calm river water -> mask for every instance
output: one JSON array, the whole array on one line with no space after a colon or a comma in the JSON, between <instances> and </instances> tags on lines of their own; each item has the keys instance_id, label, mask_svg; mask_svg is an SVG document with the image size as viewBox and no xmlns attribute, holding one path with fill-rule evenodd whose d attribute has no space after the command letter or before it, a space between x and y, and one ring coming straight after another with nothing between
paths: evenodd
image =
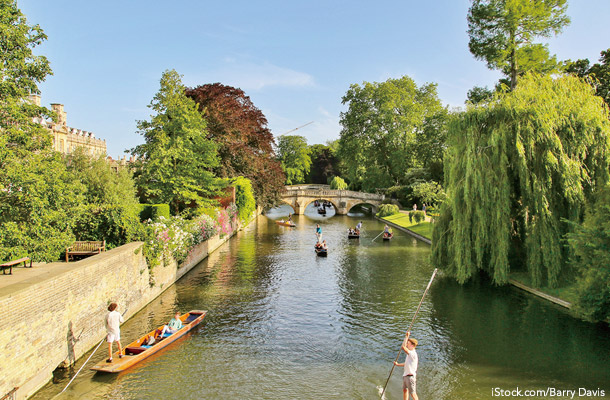
<instances>
[{"instance_id":1,"label":"calm river water","mask_svg":"<svg viewBox=\"0 0 610 400\"><path fill-rule=\"evenodd\" d=\"M95 374L85 368L60 399L377 399L433 269L428 262L430 247L398 231L390 244L374 238L384 225L366 215L319 217L313 210L294 218L298 228L279 227L274 221L289 212L284 207L258 219L122 326L123 344L170 319L176 310L204 309L210 311L203 324L187 336L122 375ZM418 392L421 400L493 399L503 390L549 390L576 390L575 398L597 398L580 390L602 390L610 398L610 332L606 327L583 322L569 316L565 310L513 288L494 288L483 282L460 286L448 279L437 276L411 332L419 341ZM330 249L327 258L316 257L313 250L315 224L319 222ZM70 376L56 376L56 382L45 386L34 399L53 398L66 384ZM402 368L396 368L388 386L386 399L402 399L401 382ZM348 240L345 231L359 220L365 221L362 238ZM548 395L521 397L533 399L566 399L569 397ZM105 352L100 348L86 367L104 358Z\"/></svg>"}]
</instances>

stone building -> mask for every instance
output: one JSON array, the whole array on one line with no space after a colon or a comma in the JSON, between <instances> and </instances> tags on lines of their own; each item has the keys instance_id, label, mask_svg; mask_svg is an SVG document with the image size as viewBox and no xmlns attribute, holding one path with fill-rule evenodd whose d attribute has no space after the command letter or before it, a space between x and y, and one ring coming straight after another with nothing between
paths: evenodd
<instances>
[{"instance_id":1,"label":"stone building","mask_svg":"<svg viewBox=\"0 0 610 400\"><path fill-rule=\"evenodd\" d=\"M58 151L64 154L68 154L74 151L79 147L84 148L89 155L93 156L106 155L106 140L97 139L92 132L70 127L67 124L66 112L64 110L64 104L51 104L51 109L57 114L58 118L57 122L49 121L39 117L35 122L37 122L44 126L49 131L52 136L53 148ZM39 106L41 105L41 99L39 95L30 95L29 100L33 103Z\"/></svg>"}]
</instances>

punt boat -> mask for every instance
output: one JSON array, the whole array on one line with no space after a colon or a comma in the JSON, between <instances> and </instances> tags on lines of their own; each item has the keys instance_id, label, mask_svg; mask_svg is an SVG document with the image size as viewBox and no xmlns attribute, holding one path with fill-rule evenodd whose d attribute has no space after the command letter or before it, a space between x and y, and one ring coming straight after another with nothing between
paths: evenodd
<instances>
[{"instance_id":1,"label":"punt boat","mask_svg":"<svg viewBox=\"0 0 610 400\"><path fill-rule=\"evenodd\" d=\"M316 255L322 257L326 257L328 252L328 250L327 249L319 248L315 248Z\"/></svg>"},{"instance_id":2,"label":"punt boat","mask_svg":"<svg viewBox=\"0 0 610 400\"><path fill-rule=\"evenodd\" d=\"M295 227L296 227L296 224L293 222L289 221L285 221L281 220L282 221L276 221L277 224L282 226Z\"/></svg>"},{"instance_id":3,"label":"punt boat","mask_svg":"<svg viewBox=\"0 0 610 400\"><path fill-rule=\"evenodd\" d=\"M208 311L193 310L184 314L180 318L183 324L183 328L174 333L165 333L162 337L158 337L164 325L142 336L138 339L125 346L120 359L118 351L113 354L112 362L108 362L104 359L92 367L91 370L112 373L116 373L121 372L171 344L173 342L184 335L200 323L204 318ZM150 337L158 336L153 343L149 345Z\"/></svg>"},{"instance_id":4,"label":"punt boat","mask_svg":"<svg viewBox=\"0 0 610 400\"><path fill-rule=\"evenodd\" d=\"M388 235L384 234L383 236L383 240L386 241L390 241L392 239L393 235L393 233L391 233Z\"/></svg>"}]
</instances>

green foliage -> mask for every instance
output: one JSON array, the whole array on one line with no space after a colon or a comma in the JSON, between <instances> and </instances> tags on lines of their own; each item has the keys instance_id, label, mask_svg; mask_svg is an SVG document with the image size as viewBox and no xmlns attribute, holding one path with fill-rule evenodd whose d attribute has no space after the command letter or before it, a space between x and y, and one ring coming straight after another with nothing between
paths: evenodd
<instances>
[{"instance_id":1,"label":"green foliage","mask_svg":"<svg viewBox=\"0 0 610 400\"><path fill-rule=\"evenodd\" d=\"M296 135L283 135L278 137L277 144L277 155L286 174L286 185L304 183L306 175L309 173L311 164L310 150L307 144L306 138Z\"/></svg>"},{"instance_id":2,"label":"green foliage","mask_svg":"<svg viewBox=\"0 0 610 400\"><path fill-rule=\"evenodd\" d=\"M383 204L379 207L379 211L376 215L381 218L399 213L399 207L393 204Z\"/></svg>"},{"instance_id":3,"label":"green foliage","mask_svg":"<svg viewBox=\"0 0 610 400\"><path fill-rule=\"evenodd\" d=\"M219 194L224 182L214 176L210 170L218 165L217 145L207 138L206 123L193 100L187 97L180 76L175 70L163 72L160 89L149 106L156 114L152 116L150 121L138 121L138 128L145 139L146 143L136 147L131 151L139 157L136 167L138 168L137 185L144 198L154 203L168 203L176 215L188 206L199 206L211 203L210 199Z\"/></svg>"},{"instance_id":4,"label":"green foliage","mask_svg":"<svg viewBox=\"0 0 610 400\"><path fill-rule=\"evenodd\" d=\"M240 176L232 179L230 183L235 187L236 205L237 206L239 219L243 222L248 221L251 217L256 208L256 204L252 187L251 181L248 179Z\"/></svg>"},{"instance_id":5,"label":"green foliage","mask_svg":"<svg viewBox=\"0 0 610 400\"><path fill-rule=\"evenodd\" d=\"M140 213L139 213L141 221L145 221L149 219L154 221L161 217L168 219L170 218L170 209L169 204L140 204Z\"/></svg>"},{"instance_id":6,"label":"green foliage","mask_svg":"<svg viewBox=\"0 0 610 400\"><path fill-rule=\"evenodd\" d=\"M42 152L30 154L25 160L10 159L5 161L0 172L0 241L0 259L10 259L26 255L37 261L54 261L60 258L66 247L72 244L75 239L73 232L76 221L84 210L85 186L68 172L65 163L60 154L46 150Z\"/></svg>"},{"instance_id":7,"label":"green foliage","mask_svg":"<svg viewBox=\"0 0 610 400\"><path fill-rule=\"evenodd\" d=\"M75 181L81 181L84 185L84 203L80 214L75 221L74 231L76 235L76 240L106 240L107 246L111 248L130 242L139 236L141 227L139 216L140 208L136 196L135 186L130 171L124 167L117 171L113 170L103 157L93 159L80 148L67 157L68 171Z\"/></svg>"},{"instance_id":8,"label":"green foliage","mask_svg":"<svg viewBox=\"0 0 610 400\"><path fill-rule=\"evenodd\" d=\"M423 203L430 205L439 205L443 203L446 198L446 194L440 184L434 181L428 181L426 182L418 182L412 185L411 186L411 200L415 201L418 200Z\"/></svg>"},{"instance_id":9,"label":"green foliage","mask_svg":"<svg viewBox=\"0 0 610 400\"><path fill-rule=\"evenodd\" d=\"M555 56L550 56L547 46L533 42L538 37L547 38L560 33L564 27L570 23L570 19L565 15L568 0L549 0L541 1L519 0L473 0L468 15L469 49L476 59L484 60L487 64L488 68L500 70L509 78L511 90L516 87L518 77L528 72L547 73L554 71L557 65Z\"/></svg>"},{"instance_id":10,"label":"green foliage","mask_svg":"<svg viewBox=\"0 0 610 400\"><path fill-rule=\"evenodd\" d=\"M572 262L579 272L579 277L577 281L577 300L574 305L575 309L591 320L610 320L610 186L606 186L598 191L595 202L588 209L582 226L577 226L574 232L568 236L573 256Z\"/></svg>"},{"instance_id":11,"label":"green foliage","mask_svg":"<svg viewBox=\"0 0 610 400\"><path fill-rule=\"evenodd\" d=\"M317 144L312 145L309 147L310 151L311 163L310 171L306 179L306 183L323 184L328 184L333 177L339 175L339 161L336 154L336 145L330 143L329 145Z\"/></svg>"},{"instance_id":12,"label":"green foliage","mask_svg":"<svg viewBox=\"0 0 610 400\"><path fill-rule=\"evenodd\" d=\"M449 150L445 167L446 189L449 197L442 208L433 236L433 263L444 268L463 283L481 269L486 270L496 284L506 283L509 268L527 267L534 285L540 285L546 281L550 287L556 284L566 257L561 241L568 228L561 220L580 221L583 204L595 188L608 182L610 122L602 99L595 96L591 87L575 77L554 78L529 75L523 77L515 91L497 97L485 106L472 107L452 121L449 131Z\"/></svg>"},{"instance_id":13,"label":"green foliage","mask_svg":"<svg viewBox=\"0 0 610 400\"><path fill-rule=\"evenodd\" d=\"M347 190L348 187L347 183L340 177L336 176L334 177L333 177L330 183L330 189L337 190Z\"/></svg>"},{"instance_id":14,"label":"green foliage","mask_svg":"<svg viewBox=\"0 0 610 400\"><path fill-rule=\"evenodd\" d=\"M348 105L348 110L341 114L342 131L339 141L338 155L345 170L343 174L354 188L369 191L401 184L405 184L406 175L411 168L427 167L442 160L445 142L445 124L449 114L442 105L438 97L435 84L428 84L418 87L411 78L405 76L398 79L391 79L381 83L372 83L364 82L362 86L353 84L342 99L342 103Z\"/></svg>"},{"instance_id":15,"label":"green foliage","mask_svg":"<svg viewBox=\"0 0 610 400\"><path fill-rule=\"evenodd\" d=\"M610 48L602 52L598 63L591 65L590 64L588 59L582 59L573 62L569 60L565 62L564 68L566 72L585 78L590 78L590 81L596 89L596 94L604 99L606 103L610 105Z\"/></svg>"},{"instance_id":16,"label":"green foliage","mask_svg":"<svg viewBox=\"0 0 610 400\"><path fill-rule=\"evenodd\" d=\"M477 104L485 102L490 100L493 96L493 91L485 87L478 87L476 86L468 91L466 103L469 104Z\"/></svg>"},{"instance_id":17,"label":"green foliage","mask_svg":"<svg viewBox=\"0 0 610 400\"><path fill-rule=\"evenodd\" d=\"M418 224L423 221L425 220L425 215L423 211L409 211L409 217L410 221L414 220L416 224Z\"/></svg>"}]
</instances>

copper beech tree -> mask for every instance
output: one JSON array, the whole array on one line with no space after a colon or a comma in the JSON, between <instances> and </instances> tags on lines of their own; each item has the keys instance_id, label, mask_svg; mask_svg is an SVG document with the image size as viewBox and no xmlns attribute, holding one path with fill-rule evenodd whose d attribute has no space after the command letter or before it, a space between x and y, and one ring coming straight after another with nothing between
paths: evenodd
<instances>
[{"instance_id":1,"label":"copper beech tree","mask_svg":"<svg viewBox=\"0 0 610 400\"><path fill-rule=\"evenodd\" d=\"M220 164L215 170L216 175L220 177L243 176L251 180L257 202L261 207L268 207L276 204L283 189L285 178L284 174L273 150L274 138L270 130L267 126L268 122L262 111L254 105L249 97L240 89L218 83L201 85L186 90L186 95L195 101L207 122L208 138L217 143Z\"/></svg>"}]
</instances>

